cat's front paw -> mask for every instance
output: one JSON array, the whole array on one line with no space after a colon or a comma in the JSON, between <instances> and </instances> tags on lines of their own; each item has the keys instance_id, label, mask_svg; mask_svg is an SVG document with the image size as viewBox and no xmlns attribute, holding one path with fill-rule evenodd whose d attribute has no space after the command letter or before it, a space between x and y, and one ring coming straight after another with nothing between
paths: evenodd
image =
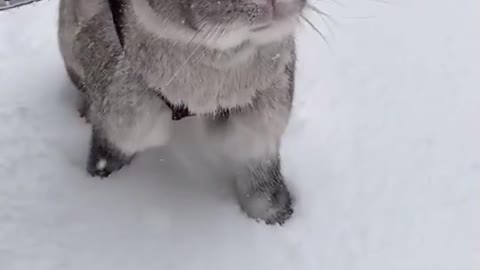
<instances>
[{"instance_id":1,"label":"cat's front paw","mask_svg":"<svg viewBox=\"0 0 480 270\"><path fill-rule=\"evenodd\" d=\"M292 200L291 195L287 187L282 183L269 182L251 189L250 191L243 194L239 194L239 201L243 210L249 217L265 221L265 223L271 225L278 224L282 225L291 217L294 211L292 207Z\"/></svg>"},{"instance_id":2,"label":"cat's front paw","mask_svg":"<svg viewBox=\"0 0 480 270\"><path fill-rule=\"evenodd\" d=\"M87 164L87 171L91 176L96 177L104 178L108 177L113 173L119 170L130 163L134 156L127 156L123 154L112 146L104 141L94 137L91 144L90 151Z\"/></svg>"}]
</instances>

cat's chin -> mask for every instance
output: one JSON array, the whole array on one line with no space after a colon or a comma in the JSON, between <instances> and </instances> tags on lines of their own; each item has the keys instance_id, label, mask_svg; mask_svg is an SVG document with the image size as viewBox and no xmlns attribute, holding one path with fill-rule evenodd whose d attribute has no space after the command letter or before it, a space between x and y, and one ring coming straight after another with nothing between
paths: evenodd
<instances>
[{"instance_id":1,"label":"cat's chin","mask_svg":"<svg viewBox=\"0 0 480 270\"><path fill-rule=\"evenodd\" d=\"M185 26L171 21L164 17L158 16L148 4L147 0L133 0L133 9L136 15L138 21L146 30L159 38L165 39L169 39L175 42L201 44L209 48L219 50L230 50L240 46L246 43L250 43L254 45L262 45L280 41L290 36L294 33L298 19L294 16L284 17L280 19L275 19L265 24L259 24L254 26L241 23L228 26L226 29L218 29L217 33L209 33L207 30L200 34L191 28Z\"/></svg>"},{"instance_id":2,"label":"cat's chin","mask_svg":"<svg viewBox=\"0 0 480 270\"><path fill-rule=\"evenodd\" d=\"M275 42L280 41L285 38L294 34L296 26L297 20L291 16L290 18L286 18L278 21L273 21L271 24L251 29L250 34L251 35L250 39L252 43L257 44L266 44Z\"/></svg>"},{"instance_id":3,"label":"cat's chin","mask_svg":"<svg viewBox=\"0 0 480 270\"><path fill-rule=\"evenodd\" d=\"M249 43L253 45L262 45L279 42L293 35L297 26L298 20L292 17L272 22L270 24L260 25L254 27L250 26L246 27L237 27L237 29L233 30L224 31L222 35L210 40L205 41L208 46L214 49L225 50L229 50L241 46L242 44Z\"/></svg>"}]
</instances>

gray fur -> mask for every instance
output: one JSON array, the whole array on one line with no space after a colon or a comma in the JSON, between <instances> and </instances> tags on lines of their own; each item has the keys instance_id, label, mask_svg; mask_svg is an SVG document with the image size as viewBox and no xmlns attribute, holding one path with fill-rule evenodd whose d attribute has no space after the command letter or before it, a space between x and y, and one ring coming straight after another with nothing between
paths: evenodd
<instances>
[{"instance_id":1,"label":"gray fur","mask_svg":"<svg viewBox=\"0 0 480 270\"><path fill-rule=\"evenodd\" d=\"M281 223L290 217L291 212L291 200L280 170L279 146L290 115L294 83L295 57L295 47L293 31L299 15L305 4L305 0L276 0L275 14L269 0L125 0L125 51L120 45L115 30L107 0L61 0L59 23L59 44L68 74L85 96L86 114L93 127L93 137L96 142L105 142L100 149L112 149L106 157L94 151L100 147L92 144L88 170L95 176L108 176L109 172L102 171L104 166L94 168L97 160L110 160L112 153L121 153L115 156L115 168L121 168L135 154L151 147L164 145L170 139L171 111L158 97L159 93L175 105L185 104L203 122L206 131L228 160L232 161L236 170L236 185L241 206L249 216L265 220L269 223ZM229 118L220 120L214 117L220 110L230 110Z\"/></svg>"}]
</instances>

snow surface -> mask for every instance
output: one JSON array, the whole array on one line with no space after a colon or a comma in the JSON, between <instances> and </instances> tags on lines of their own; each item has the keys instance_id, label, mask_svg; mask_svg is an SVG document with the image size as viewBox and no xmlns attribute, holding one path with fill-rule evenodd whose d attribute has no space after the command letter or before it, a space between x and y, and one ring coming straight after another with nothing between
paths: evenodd
<instances>
[{"instance_id":1,"label":"snow surface","mask_svg":"<svg viewBox=\"0 0 480 270\"><path fill-rule=\"evenodd\" d=\"M92 180L84 170L90 129L74 110L75 92L64 71L56 42L57 0L46 0L25 7L0 13L0 270L196 269L355 270L405 270L480 269L480 0L394 0L387 2L368 0L317 1L316 5L330 14L337 23L325 21L312 13L310 17L326 36L328 45L311 29L304 27L299 36L299 72L294 114L282 148L284 170L296 199L296 211L291 221L281 227L266 226L246 218L239 209L214 161L200 158L206 151L184 122L170 147L145 152L129 167L105 181Z\"/></svg>"}]
</instances>

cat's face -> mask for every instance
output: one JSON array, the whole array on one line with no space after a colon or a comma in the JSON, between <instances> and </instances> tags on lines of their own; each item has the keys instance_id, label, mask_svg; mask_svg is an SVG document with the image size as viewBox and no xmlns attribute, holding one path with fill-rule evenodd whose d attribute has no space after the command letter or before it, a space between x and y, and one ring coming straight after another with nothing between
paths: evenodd
<instances>
[{"instance_id":1,"label":"cat's face","mask_svg":"<svg viewBox=\"0 0 480 270\"><path fill-rule=\"evenodd\" d=\"M292 33L306 4L306 0L148 0L149 5L159 17L168 18L169 22L177 26L186 28L199 34L199 38L203 38L210 43L218 43L218 47L232 47L248 40L254 43L267 43L276 41Z\"/></svg>"}]
</instances>

